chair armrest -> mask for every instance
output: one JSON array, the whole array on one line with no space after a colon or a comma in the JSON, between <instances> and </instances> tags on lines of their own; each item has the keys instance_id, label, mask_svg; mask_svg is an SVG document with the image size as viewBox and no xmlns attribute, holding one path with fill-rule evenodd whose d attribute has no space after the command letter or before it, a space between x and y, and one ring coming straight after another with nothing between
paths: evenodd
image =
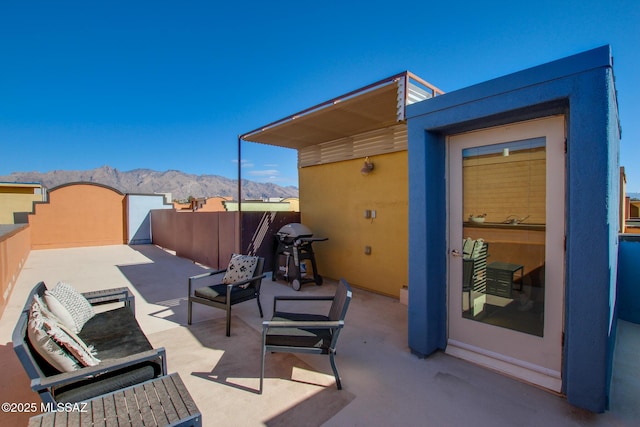
<instances>
[{"instance_id":1,"label":"chair armrest","mask_svg":"<svg viewBox=\"0 0 640 427\"><path fill-rule=\"evenodd\" d=\"M221 270L217 270L208 272L193 276L189 277L189 280L196 280L212 276L218 274L223 273L227 271L227 269L223 269Z\"/></svg>"},{"instance_id":2,"label":"chair armrest","mask_svg":"<svg viewBox=\"0 0 640 427\"><path fill-rule=\"evenodd\" d=\"M253 281L258 279L262 279L266 277L266 273L261 275L257 276L237 282L235 282L231 284L227 284L227 287L230 288L236 287L251 283Z\"/></svg>"},{"instance_id":3,"label":"chair armrest","mask_svg":"<svg viewBox=\"0 0 640 427\"><path fill-rule=\"evenodd\" d=\"M260 280L265 277L266 277L266 274L261 274L263 275L253 277L248 279L230 284L227 284L227 288L226 297L227 304L231 304L231 297L232 289L235 287L239 287L250 283L254 281L255 280L260 279Z\"/></svg>"},{"instance_id":4,"label":"chair armrest","mask_svg":"<svg viewBox=\"0 0 640 427\"><path fill-rule=\"evenodd\" d=\"M334 296L274 296L273 312L275 313L277 311L276 309L277 301L333 301Z\"/></svg>"},{"instance_id":5,"label":"chair armrest","mask_svg":"<svg viewBox=\"0 0 640 427\"><path fill-rule=\"evenodd\" d=\"M279 320L275 321L271 320L271 321L262 321L263 331L272 328L289 328L293 327L297 328L314 329L336 329L344 327L344 320L332 321L283 321Z\"/></svg>"},{"instance_id":6,"label":"chair armrest","mask_svg":"<svg viewBox=\"0 0 640 427\"><path fill-rule=\"evenodd\" d=\"M219 274L227 271L227 269L223 269L221 270L217 270L204 273L197 275L192 276L188 278L188 295L191 296L192 284L193 281L205 278Z\"/></svg>"},{"instance_id":7,"label":"chair armrest","mask_svg":"<svg viewBox=\"0 0 640 427\"><path fill-rule=\"evenodd\" d=\"M46 377L33 379L31 382L31 388L35 391L42 390L65 384L71 384L78 381L91 378L95 378L107 373L116 371L136 364L161 358L162 362L162 375L166 375L166 351L164 347L149 350L129 356L121 358L106 360L95 366L85 367L71 372L67 372Z\"/></svg>"},{"instance_id":8,"label":"chair armrest","mask_svg":"<svg viewBox=\"0 0 640 427\"><path fill-rule=\"evenodd\" d=\"M116 288L101 290L87 292L81 293L89 302L93 306L97 306L112 303L123 302L125 307L129 307L135 315L135 296L128 287L119 287L121 288Z\"/></svg>"},{"instance_id":9,"label":"chair armrest","mask_svg":"<svg viewBox=\"0 0 640 427\"><path fill-rule=\"evenodd\" d=\"M128 287L123 287L117 288L110 289L85 292L81 294L88 300L91 305L100 305L114 302L129 301L134 300L135 297Z\"/></svg>"}]
</instances>

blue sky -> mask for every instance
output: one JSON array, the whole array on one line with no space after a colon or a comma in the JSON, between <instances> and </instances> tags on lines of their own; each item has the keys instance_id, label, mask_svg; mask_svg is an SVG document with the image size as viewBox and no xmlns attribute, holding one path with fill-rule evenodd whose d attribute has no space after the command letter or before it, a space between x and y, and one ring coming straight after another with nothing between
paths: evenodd
<instances>
[{"instance_id":1,"label":"blue sky","mask_svg":"<svg viewBox=\"0 0 640 427\"><path fill-rule=\"evenodd\" d=\"M495 1L404 2L376 1L252 1L224 2L202 1L130 1L93 2L4 0L0 5L0 176L16 171L84 170L107 165L123 171L140 168L237 177L237 135L407 69L447 92L610 43L612 48L622 130L621 163L627 169L628 191L640 192L640 2L635 0ZM296 152L246 142L243 146L243 178L297 186Z\"/></svg>"}]
</instances>

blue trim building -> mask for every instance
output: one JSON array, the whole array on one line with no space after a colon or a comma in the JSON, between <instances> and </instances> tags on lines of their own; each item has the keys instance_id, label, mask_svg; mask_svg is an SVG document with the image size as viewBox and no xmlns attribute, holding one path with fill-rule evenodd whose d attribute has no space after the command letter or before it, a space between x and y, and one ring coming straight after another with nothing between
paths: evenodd
<instances>
[{"instance_id":1,"label":"blue trim building","mask_svg":"<svg viewBox=\"0 0 640 427\"><path fill-rule=\"evenodd\" d=\"M602 412L607 408L615 319L619 215L619 148L620 132L611 52L608 45L456 91L409 106L407 112L409 139L409 345L414 354L425 357L438 350L445 350L447 343L447 260L446 137L453 134L564 113L567 122L566 197L565 307L562 382L563 391L571 404L595 412Z\"/></svg>"}]
</instances>

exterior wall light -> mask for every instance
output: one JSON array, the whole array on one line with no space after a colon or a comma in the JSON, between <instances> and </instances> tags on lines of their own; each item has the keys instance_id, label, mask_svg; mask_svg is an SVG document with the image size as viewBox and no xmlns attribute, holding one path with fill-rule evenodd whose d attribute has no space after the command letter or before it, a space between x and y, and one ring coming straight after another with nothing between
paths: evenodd
<instances>
[{"instance_id":1,"label":"exterior wall light","mask_svg":"<svg viewBox=\"0 0 640 427\"><path fill-rule=\"evenodd\" d=\"M366 157L364 164L360 172L361 172L362 175L368 175L374 168L374 164L369 159L369 157Z\"/></svg>"}]
</instances>

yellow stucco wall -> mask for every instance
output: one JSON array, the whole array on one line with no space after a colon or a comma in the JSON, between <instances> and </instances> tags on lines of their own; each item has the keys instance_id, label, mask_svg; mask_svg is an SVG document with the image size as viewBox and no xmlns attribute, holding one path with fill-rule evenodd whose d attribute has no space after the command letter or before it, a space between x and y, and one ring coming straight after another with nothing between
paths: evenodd
<instances>
[{"instance_id":1,"label":"yellow stucco wall","mask_svg":"<svg viewBox=\"0 0 640 427\"><path fill-rule=\"evenodd\" d=\"M408 192L407 151L370 157L375 166L374 171L364 177L360 172L364 159L352 160L302 168L299 171L301 221L313 230L315 236L329 237L329 241L313 243L320 275L335 279L345 277L352 285L398 298L401 287L408 282ZM365 219L364 210L376 210L376 219ZM371 255L365 255L365 246L371 246Z\"/></svg>"},{"instance_id":2,"label":"yellow stucco wall","mask_svg":"<svg viewBox=\"0 0 640 427\"><path fill-rule=\"evenodd\" d=\"M34 194L36 188L32 186L24 187L19 187L13 184L8 185L0 185L0 224L14 224L14 212L31 212L33 208L33 202L38 201L42 201L42 194Z\"/></svg>"}]
</instances>

